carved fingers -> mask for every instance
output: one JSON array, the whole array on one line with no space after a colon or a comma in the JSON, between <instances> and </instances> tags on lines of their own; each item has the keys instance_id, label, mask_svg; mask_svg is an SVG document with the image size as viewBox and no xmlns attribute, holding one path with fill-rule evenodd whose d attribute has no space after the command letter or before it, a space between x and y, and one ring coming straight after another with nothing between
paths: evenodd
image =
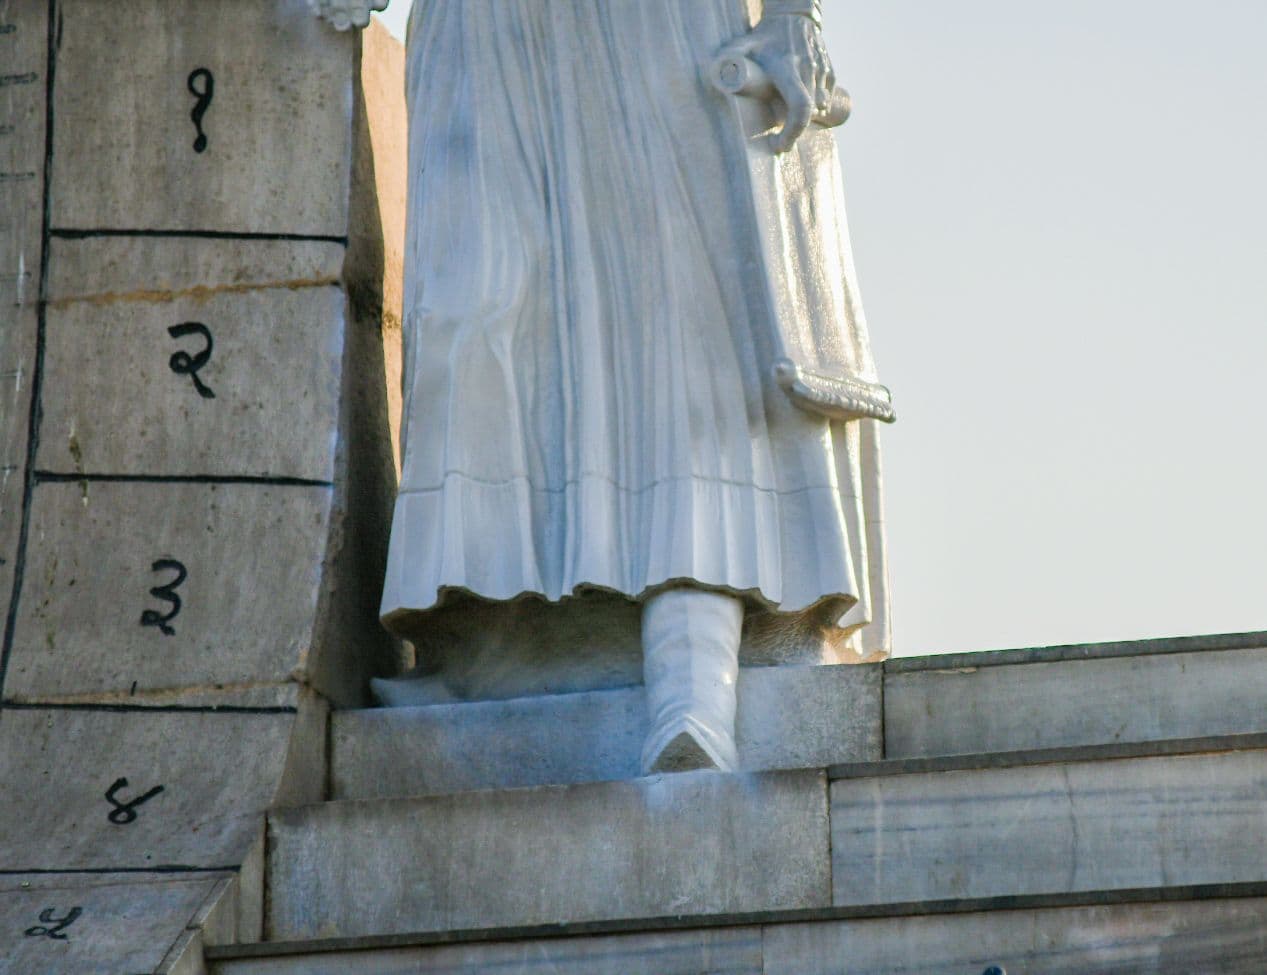
<instances>
[{"instance_id":1,"label":"carved fingers","mask_svg":"<svg viewBox=\"0 0 1267 975\"><path fill-rule=\"evenodd\" d=\"M816 110L821 113L829 111L833 94L836 88L836 75L829 55L821 39L821 35L816 32L815 37L815 42L817 53L814 61L815 101Z\"/></svg>"},{"instance_id":2,"label":"carved fingers","mask_svg":"<svg viewBox=\"0 0 1267 975\"><path fill-rule=\"evenodd\" d=\"M728 52L745 55L764 70L786 110L782 128L770 137L771 148L778 154L789 150L813 121L820 120L820 124L836 124L843 119L834 119L832 123L821 121L828 115L840 115L834 109L836 94L836 76L816 22L811 18L796 14L769 14L748 34L729 46Z\"/></svg>"},{"instance_id":3,"label":"carved fingers","mask_svg":"<svg viewBox=\"0 0 1267 975\"><path fill-rule=\"evenodd\" d=\"M369 24L371 13L375 11L382 11L387 7L389 0L308 0L310 6L317 15L331 24L336 30L345 31L354 27L363 28Z\"/></svg>"},{"instance_id":4,"label":"carved fingers","mask_svg":"<svg viewBox=\"0 0 1267 975\"><path fill-rule=\"evenodd\" d=\"M778 59L766 65L767 72L786 108L786 115L782 129L771 137L771 148L777 153L787 152L804 132L812 121L815 110L815 100L798 66L788 59Z\"/></svg>"}]
</instances>

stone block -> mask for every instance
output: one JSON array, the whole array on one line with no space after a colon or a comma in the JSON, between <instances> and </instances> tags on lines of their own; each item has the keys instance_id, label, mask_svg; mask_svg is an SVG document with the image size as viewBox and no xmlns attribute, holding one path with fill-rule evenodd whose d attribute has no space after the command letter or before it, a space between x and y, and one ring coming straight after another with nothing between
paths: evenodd
<instances>
[{"instance_id":1,"label":"stone block","mask_svg":"<svg viewBox=\"0 0 1267 975\"><path fill-rule=\"evenodd\" d=\"M256 834L235 875L218 887L203 905L194 921L200 935L199 956L206 947L258 942L262 936L264 880L263 876L265 820L261 815Z\"/></svg>"},{"instance_id":2,"label":"stone block","mask_svg":"<svg viewBox=\"0 0 1267 975\"><path fill-rule=\"evenodd\" d=\"M40 484L34 492L31 531L15 637L5 690L9 699L50 700L178 688L283 680L304 663L311 639L330 508L328 488L254 484L81 482Z\"/></svg>"},{"instance_id":3,"label":"stone block","mask_svg":"<svg viewBox=\"0 0 1267 975\"><path fill-rule=\"evenodd\" d=\"M239 865L255 838L260 818L279 788L295 714L267 713L8 708L0 712L0 739L11 744L0 752L0 781L5 782L6 800L0 807L0 870L61 870L149 869L164 866L219 868Z\"/></svg>"},{"instance_id":4,"label":"stone block","mask_svg":"<svg viewBox=\"0 0 1267 975\"><path fill-rule=\"evenodd\" d=\"M174 878L148 874L99 874L64 876L14 875L0 877L0 971L17 975L41 975L55 973L70 975L112 975L156 971L174 942L221 880L218 874Z\"/></svg>"},{"instance_id":5,"label":"stone block","mask_svg":"<svg viewBox=\"0 0 1267 975\"><path fill-rule=\"evenodd\" d=\"M221 284L241 258L237 242L196 240L155 256L153 283L136 267L123 270L117 282L95 282L105 290L83 299L57 301L47 311L41 432L36 468L56 472L160 476L223 475L333 480L344 330L344 294L329 275L284 280L300 268L280 267L274 284ZM64 241L56 259L78 267L88 258L117 262L141 257L149 242L125 238L91 242L84 255ZM202 287L164 291L165 282L195 277L191 267L203 268Z\"/></svg>"},{"instance_id":6,"label":"stone block","mask_svg":"<svg viewBox=\"0 0 1267 975\"><path fill-rule=\"evenodd\" d=\"M867 761L863 756L882 757L882 667L873 664L814 666L774 666L740 670L737 732L743 769L751 770L821 767L841 762L837 755L858 755L845 761Z\"/></svg>"},{"instance_id":7,"label":"stone block","mask_svg":"<svg viewBox=\"0 0 1267 975\"><path fill-rule=\"evenodd\" d=\"M1035 749L1267 731L1267 642L1260 648L1217 650L1080 659L1049 662L886 673L885 681L886 758L896 758Z\"/></svg>"},{"instance_id":8,"label":"stone block","mask_svg":"<svg viewBox=\"0 0 1267 975\"><path fill-rule=\"evenodd\" d=\"M633 687L606 691L412 708L390 708L337 712L332 717L332 798L370 798L636 778L648 721L644 689ZM877 666L840 666L743 668L739 674L737 736L741 768L746 771L822 767L837 763L880 759L880 670Z\"/></svg>"},{"instance_id":9,"label":"stone block","mask_svg":"<svg viewBox=\"0 0 1267 975\"><path fill-rule=\"evenodd\" d=\"M176 230L346 236L355 37L330 30L313 18L307 0L218 0L213 4L174 4L164 0L65 0L60 5L61 27L54 109L53 220L54 228Z\"/></svg>"},{"instance_id":10,"label":"stone block","mask_svg":"<svg viewBox=\"0 0 1267 975\"><path fill-rule=\"evenodd\" d=\"M423 975L428 972L449 975L481 975L493 971L510 975L700 975L762 975L761 928L742 928L527 941L499 942L435 947L356 951L212 962L209 969L211 975Z\"/></svg>"},{"instance_id":11,"label":"stone block","mask_svg":"<svg viewBox=\"0 0 1267 975\"><path fill-rule=\"evenodd\" d=\"M833 883L836 905L860 905L1267 880L1267 865L1261 854L1261 839L1267 832L1267 750L877 776L833 781L831 788Z\"/></svg>"},{"instance_id":12,"label":"stone block","mask_svg":"<svg viewBox=\"0 0 1267 975\"><path fill-rule=\"evenodd\" d=\"M636 778L639 774L639 750L647 722L645 697L641 688L444 705L339 711L331 715L331 799L366 799L430 795L494 788L508 788Z\"/></svg>"},{"instance_id":13,"label":"stone block","mask_svg":"<svg viewBox=\"0 0 1267 975\"><path fill-rule=\"evenodd\" d=\"M279 940L685 914L752 911L824 906L830 898L825 779L818 771L748 775L681 774L623 782L467 793L423 798L330 803L272 813L269 818L270 911L267 936Z\"/></svg>"},{"instance_id":14,"label":"stone block","mask_svg":"<svg viewBox=\"0 0 1267 975\"><path fill-rule=\"evenodd\" d=\"M764 929L764 972L773 975L980 975L989 965L1001 966L1011 975L1085 975L1105 973L1128 975L1191 975L1198 972L1225 975L1260 975L1267 952L1267 899L1234 899L1172 903L1139 904L902 917L769 926Z\"/></svg>"}]
</instances>

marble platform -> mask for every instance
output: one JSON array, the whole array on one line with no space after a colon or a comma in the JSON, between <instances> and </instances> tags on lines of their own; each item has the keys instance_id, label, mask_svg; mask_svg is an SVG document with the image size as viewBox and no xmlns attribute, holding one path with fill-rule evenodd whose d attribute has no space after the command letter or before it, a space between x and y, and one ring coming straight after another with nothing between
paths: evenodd
<instances>
[{"instance_id":1,"label":"marble platform","mask_svg":"<svg viewBox=\"0 0 1267 975\"><path fill-rule=\"evenodd\" d=\"M331 801L275 811L268 816L264 941L206 948L211 973L608 972L925 973L979 975L992 965L1029 975L1267 971L1267 721L1259 692L1267 675L1267 637L1242 635L905 659L881 665L746 671L741 686L751 702L780 686L783 751L754 751L746 773L627 778L617 749L600 762L577 744L595 726L636 738L638 689L539 699L377 712L345 711L331 715ZM808 728L832 729L809 748L796 744ZM479 764L482 779L463 778L462 764Z\"/></svg>"}]
</instances>

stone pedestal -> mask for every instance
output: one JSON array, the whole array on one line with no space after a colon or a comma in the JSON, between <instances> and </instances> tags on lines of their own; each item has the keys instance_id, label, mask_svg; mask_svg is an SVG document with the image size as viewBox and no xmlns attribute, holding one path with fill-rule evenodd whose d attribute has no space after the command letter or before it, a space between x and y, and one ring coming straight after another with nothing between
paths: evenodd
<instances>
[{"instance_id":1,"label":"stone pedestal","mask_svg":"<svg viewBox=\"0 0 1267 975\"><path fill-rule=\"evenodd\" d=\"M262 934L263 811L275 805L322 799L328 708L364 703L369 677L396 671L400 651L375 624L395 475L388 419L398 366L403 153L388 157L384 125L404 133L400 46L382 33L338 35L314 19L304 0L25 0L0 5L0 586L4 623L0 661L0 763L9 795L0 811L0 972L196 971L202 940L257 940ZM371 77L357 72L363 44L380 70Z\"/></svg>"},{"instance_id":2,"label":"stone pedestal","mask_svg":"<svg viewBox=\"0 0 1267 975\"><path fill-rule=\"evenodd\" d=\"M1267 673L1267 635L1248 635L897 660L882 665L746 671L740 699L758 709L776 686L787 713L774 746L740 738L750 773L697 773L626 780L619 747L601 763L579 743L636 724L616 692L392 711L335 713L331 727L333 801L273 812L268 821L266 942L208 950L209 970L224 975L366 972L698 972L977 975L993 964L1028 975L1060 975L1107 970L1153 975L1202 971L1258 973L1267 961L1267 865L1260 852L1267 825L1267 718L1258 703ZM994 735L1016 717L1002 699L1043 706L1021 749ZM1133 704L1110 723L1102 711L1125 696Z\"/></svg>"}]
</instances>

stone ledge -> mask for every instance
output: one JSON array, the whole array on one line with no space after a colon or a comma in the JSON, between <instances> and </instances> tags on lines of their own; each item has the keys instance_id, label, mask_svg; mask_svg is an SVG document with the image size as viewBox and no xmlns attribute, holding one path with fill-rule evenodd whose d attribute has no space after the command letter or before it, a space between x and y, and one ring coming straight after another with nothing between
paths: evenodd
<instances>
[{"instance_id":1,"label":"stone ledge","mask_svg":"<svg viewBox=\"0 0 1267 975\"><path fill-rule=\"evenodd\" d=\"M269 815L269 937L276 940L584 920L827 906L831 897L826 780L821 770L740 775L689 773L619 782L466 793L409 799L337 802L277 811Z\"/></svg>"},{"instance_id":2,"label":"stone ledge","mask_svg":"<svg viewBox=\"0 0 1267 975\"><path fill-rule=\"evenodd\" d=\"M1202 635L1026 648L972 651L894 658L883 663L886 673L903 673L968 669L1019 664L1042 663L1221 650L1267 648L1267 631L1253 631L1242 633Z\"/></svg>"},{"instance_id":3,"label":"stone ledge","mask_svg":"<svg viewBox=\"0 0 1267 975\"><path fill-rule=\"evenodd\" d=\"M834 903L845 905L978 897L1018 896L1051 892L1265 881L1267 869L1259 850L1267 808L1267 750L1250 750L1139 757L837 779L830 784Z\"/></svg>"},{"instance_id":4,"label":"stone ledge","mask_svg":"<svg viewBox=\"0 0 1267 975\"><path fill-rule=\"evenodd\" d=\"M827 770L830 781L960 771L1016 768L1030 766L1140 758L1213 754L1267 749L1267 733L1245 734L1070 746L1054 748L893 759L871 762L846 763L830 766Z\"/></svg>"},{"instance_id":5,"label":"stone ledge","mask_svg":"<svg viewBox=\"0 0 1267 975\"><path fill-rule=\"evenodd\" d=\"M1034 910L1238 900L1267 898L1267 881L1244 883L1192 885L982 898L970 898L885 904L835 906L800 909L651 917L521 926L487 927L221 945L205 949L208 962L389 949L528 940L543 940L610 935L703 930L721 927L739 927Z\"/></svg>"},{"instance_id":6,"label":"stone ledge","mask_svg":"<svg viewBox=\"0 0 1267 975\"><path fill-rule=\"evenodd\" d=\"M641 746L647 731L645 691L640 687L495 701L335 712L331 724L331 780L334 800L430 795L475 790L632 779L638 777ZM878 666L748 667L740 671L737 737L742 771L822 767L839 762L878 760L882 757L880 673Z\"/></svg>"},{"instance_id":7,"label":"stone ledge","mask_svg":"<svg viewBox=\"0 0 1267 975\"><path fill-rule=\"evenodd\" d=\"M832 766L837 777L852 775L844 766L888 760L929 761L945 756L966 756L957 767L1004 767L1018 764L1225 749L1267 733L1267 633L1250 633L898 660L883 665L746 668L741 671L737 738L745 771ZM473 790L630 779L638 775L638 757L646 723L643 688L627 688L508 700L336 712L332 717L332 798L347 799L439 794ZM894 774L895 766L874 765L856 774ZM912 771L952 767L911 765Z\"/></svg>"},{"instance_id":8,"label":"stone ledge","mask_svg":"<svg viewBox=\"0 0 1267 975\"><path fill-rule=\"evenodd\" d=\"M1127 654L1097 653L1050 661L1043 657L997 660L988 666L884 672L885 758L921 757L1267 732L1267 642L1257 633L1240 638L1162 641L1149 652ZM1109 651L1126 645L1107 645Z\"/></svg>"},{"instance_id":9,"label":"stone ledge","mask_svg":"<svg viewBox=\"0 0 1267 975\"><path fill-rule=\"evenodd\" d=\"M1139 961L1139 969L1173 975L1210 968L1236 975L1259 975L1257 964L1267 946L1267 884L1102 892L1041 898L892 906L891 912L838 908L211 947L205 958L213 975L367 974L405 971L485 972L493 968L522 975L620 975L677 972L794 972L796 975L977 975L988 963L1005 965L1026 975L1084 975L1115 962ZM883 960L860 956L850 949L859 943L883 954ZM1163 950L1169 967L1143 967ZM1035 928L1045 929L1040 946L1028 940ZM1097 937L1083 938L1079 932L1096 931ZM965 959L980 959L976 967L965 965ZM1243 955L1248 948L1258 947L1257 955Z\"/></svg>"},{"instance_id":10,"label":"stone ledge","mask_svg":"<svg viewBox=\"0 0 1267 975\"><path fill-rule=\"evenodd\" d=\"M171 946L202 906L222 887L231 874L210 872L178 875L167 873L80 873L0 875L0 925L6 933L0 971L23 975L50 972L101 975L157 970Z\"/></svg>"}]
</instances>

